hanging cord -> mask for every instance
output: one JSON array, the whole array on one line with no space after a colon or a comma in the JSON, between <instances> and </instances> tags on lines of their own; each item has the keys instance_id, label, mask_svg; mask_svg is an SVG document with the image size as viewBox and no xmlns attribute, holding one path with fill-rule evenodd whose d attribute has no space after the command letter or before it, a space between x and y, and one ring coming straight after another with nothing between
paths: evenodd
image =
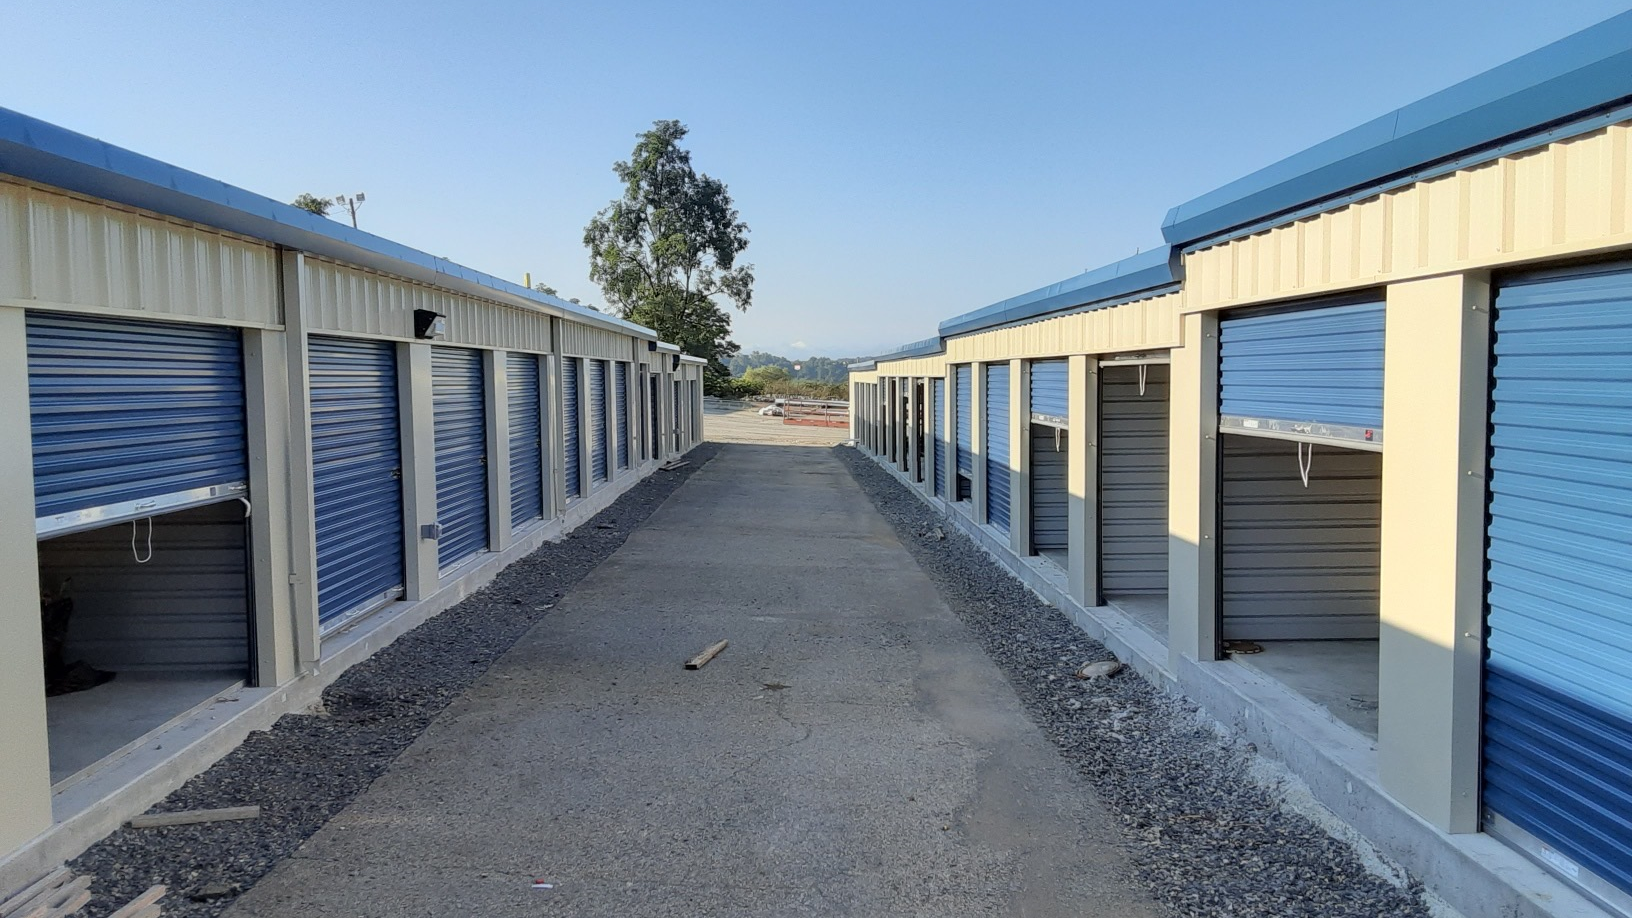
<instances>
[{"instance_id":1,"label":"hanging cord","mask_svg":"<svg viewBox=\"0 0 1632 918\"><path fill-rule=\"evenodd\" d=\"M245 497L240 497L239 499L244 507L244 518L249 519L252 515L253 508L249 499Z\"/></svg>"},{"instance_id":2,"label":"hanging cord","mask_svg":"<svg viewBox=\"0 0 1632 918\"><path fill-rule=\"evenodd\" d=\"M1144 364L1138 365L1139 377L1139 394L1142 398L1146 393L1147 376L1148 365Z\"/></svg>"},{"instance_id":3,"label":"hanging cord","mask_svg":"<svg viewBox=\"0 0 1632 918\"><path fill-rule=\"evenodd\" d=\"M131 549L135 563L139 565L148 563L153 557L153 543L152 538L153 526L152 517L146 517L147 535L146 557L142 556L137 548L137 520L131 520L132 529L131 534Z\"/></svg>"},{"instance_id":4,"label":"hanging cord","mask_svg":"<svg viewBox=\"0 0 1632 918\"><path fill-rule=\"evenodd\" d=\"M1308 449L1306 454L1303 443L1297 443L1300 474L1304 488L1309 488L1310 473L1312 466L1313 444L1307 444Z\"/></svg>"},{"instance_id":5,"label":"hanging cord","mask_svg":"<svg viewBox=\"0 0 1632 918\"><path fill-rule=\"evenodd\" d=\"M1057 453L1062 451L1062 429L1056 426L1054 430L1055 450Z\"/></svg>"}]
</instances>

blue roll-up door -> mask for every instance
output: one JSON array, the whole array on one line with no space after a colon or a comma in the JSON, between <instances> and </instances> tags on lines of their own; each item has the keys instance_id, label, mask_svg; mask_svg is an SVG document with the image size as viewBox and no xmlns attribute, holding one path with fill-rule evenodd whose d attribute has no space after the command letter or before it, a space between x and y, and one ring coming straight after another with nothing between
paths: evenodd
<instances>
[{"instance_id":1,"label":"blue roll-up door","mask_svg":"<svg viewBox=\"0 0 1632 918\"><path fill-rule=\"evenodd\" d=\"M1029 407L1032 422L1058 427L1067 426L1068 394L1068 360L1037 360L1031 363Z\"/></svg>"},{"instance_id":2,"label":"blue roll-up door","mask_svg":"<svg viewBox=\"0 0 1632 918\"><path fill-rule=\"evenodd\" d=\"M474 350L436 346L432 352L432 378L437 498L437 520L442 529L438 547L438 566L445 570L486 549L489 543L487 494L488 484L484 379L481 353Z\"/></svg>"},{"instance_id":3,"label":"blue roll-up door","mask_svg":"<svg viewBox=\"0 0 1632 918\"><path fill-rule=\"evenodd\" d=\"M405 584L400 423L395 343L312 336L308 343L319 619L329 627L400 596Z\"/></svg>"},{"instance_id":4,"label":"blue roll-up door","mask_svg":"<svg viewBox=\"0 0 1632 918\"><path fill-rule=\"evenodd\" d=\"M958 475L973 478L972 423L972 374L970 365L963 365L955 368L955 379L954 404L956 431L956 471ZM960 493L958 499L964 499Z\"/></svg>"},{"instance_id":5,"label":"blue roll-up door","mask_svg":"<svg viewBox=\"0 0 1632 918\"><path fill-rule=\"evenodd\" d=\"M588 399L589 433L592 484L604 482L608 479L608 464L606 418L606 404L607 394L605 361L591 360L588 364Z\"/></svg>"},{"instance_id":6,"label":"blue roll-up door","mask_svg":"<svg viewBox=\"0 0 1632 918\"><path fill-rule=\"evenodd\" d=\"M562 413L565 493L569 499L582 496L580 472L579 392L582 361L577 358L564 358L562 368Z\"/></svg>"},{"instance_id":7,"label":"blue roll-up door","mask_svg":"<svg viewBox=\"0 0 1632 918\"><path fill-rule=\"evenodd\" d=\"M931 380L931 434L933 445L933 493L938 496L942 495L945 489L946 453L944 411L945 388L944 379L936 378Z\"/></svg>"},{"instance_id":8,"label":"blue roll-up door","mask_svg":"<svg viewBox=\"0 0 1632 918\"><path fill-rule=\"evenodd\" d=\"M1483 790L1487 829L1535 853L1540 841L1544 863L1582 882L1587 870L1623 895L1632 895L1632 549L1632 303L1632 263L1605 269L1535 275L1501 285L1496 297L1487 552L1488 606L1485 672Z\"/></svg>"},{"instance_id":9,"label":"blue roll-up door","mask_svg":"<svg viewBox=\"0 0 1632 918\"><path fill-rule=\"evenodd\" d=\"M1234 433L1273 433L1300 439L1380 446L1382 439L1384 332L1384 302L1377 296L1363 301L1245 313L1226 317L1220 323L1220 408L1222 429Z\"/></svg>"},{"instance_id":10,"label":"blue roll-up door","mask_svg":"<svg viewBox=\"0 0 1632 918\"><path fill-rule=\"evenodd\" d=\"M618 469L627 469L630 465L630 438L628 402L628 394L629 364L622 362L615 363L614 393L616 436L616 459Z\"/></svg>"},{"instance_id":11,"label":"blue roll-up door","mask_svg":"<svg viewBox=\"0 0 1632 918\"><path fill-rule=\"evenodd\" d=\"M47 537L238 497L247 491L247 448L241 338L237 329L80 316L28 313L26 327L37 536Z\"/></svg>"},{"instance_id":12,"label":"blue roll-up door","mask_svg":"<svg viewBox=\"0 0 1632 918\"><path fill-rule=\"evenodd\" d=\"M513 527L519 527L543 516L541 395L538 358L532 354L512 352L507 355L507 388L508 392L511 511Z\"/></svg>"},{"instance_id":13,"label":"blue roll-up door","mask_svg":"<svg viewBox=\"0 0 1632 918\"><path fill-rule=\"evenodd\" d=\"M1003 531L1008 532L1010 516L1009 510L1010 488L1009 461L1009 390L1010 366L1006 363L985 365L985 406L983 430L986 461L987 522Z\"/></svg>"}]
</instances>

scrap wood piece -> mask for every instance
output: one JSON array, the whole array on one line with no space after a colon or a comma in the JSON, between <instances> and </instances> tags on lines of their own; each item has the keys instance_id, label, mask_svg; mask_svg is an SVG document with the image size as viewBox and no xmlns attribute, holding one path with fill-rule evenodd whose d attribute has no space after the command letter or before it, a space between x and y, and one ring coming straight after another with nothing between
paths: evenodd
<instances>
[{"instance_id":1,"label":"scrap wood piece","mask_svg":"<svg viewBox=\"0 0 1632 918\"><path fill-rule=\"evenodd\" d=\"M32 904L43 895L55 890L69 881L73 875L66 867L59 867L36 880L0 904L0 918L9 918Z\"/></svg>"},{"instance_id":2,"label":"scrap wood piece","mask_svg":"<svg viewBox=\"0 0 1632 918\"><path fill-rule=\"evenodd\" d=\"M728 640L723 639L710 646L685 662L685 670L699 670L728 646Z\"/></svg>"},{"instance_id":3,"label":"scrap wood piece","mask_svg":"<svg viewBox=\"0 0 1632 918\"><path fill-rule=\"evenodd\" d=\"M128 827L136 829L165 826L185 825L258 818L261 814L260 805L208 809L203 809L141 815L133 818L127 823Z\"/></svg>"},{"instance_id":4,"label":"scrap wood piece","mask_svg":"<svg viewBox=\"0 0 1632 918\"><path fill-rule=\"evenodd\" d=\"M689 460L681 459L676 459L666 462L660 466L660 470L667 471L671 471L682 467L689 464Z\"/></svg>"},{"instance_id":5,"label":"scrap wood piece","mask_svg":"<svg viewBox=\"0 0 1632 918\"><path fill-rule=\"evenodd\" d=\"M167 891L167 887L163 885L155 885L136 898L107 917L110 918L152 918L159 914L158 900L164 896Z\"/></svg>"},{"instance_id":6,"label":"scrap wood piece","mask_svg":"<svg viewBox=\"0 0 1632 918\"><path fill-rule=\"evenodd\" d=\"M88 889L92 879L88 876L80 876L69 883L50 890L38 897L17 914L17 918L55 918L72 914L89 902L91 896Z\"/></svg>"}]
</instances>

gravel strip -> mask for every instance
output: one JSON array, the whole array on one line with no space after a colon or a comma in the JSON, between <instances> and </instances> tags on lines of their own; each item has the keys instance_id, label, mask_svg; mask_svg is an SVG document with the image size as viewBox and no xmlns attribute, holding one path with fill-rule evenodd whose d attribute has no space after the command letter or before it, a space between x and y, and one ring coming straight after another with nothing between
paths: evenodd
<instances>
[{"instance_id":1,"label":"gravel strip","mask_svg":"<svg viewBox=\"0 0 1632 918\"><path fill-rule=\"evenodd\" d=\"M253 733L242 745L153 808L159 812L259 804L263 815L248 821L117 831L70 863L75 872L93 877L94 898L82 914L101 918L157 882L168 886L163 913L171 918L216 916L361 793L423 732L436 716L549 611L561 596L622 545L628 536L719 448L706 442L688 453L689 464L671 472L656 472L560 542L547 544L503 571L490 585L348 670L324 691L321 712L285 715L270 730Z\"/></svg>"},{"instance_id":2,"label":"gravel strip","mask_svg":"<svg viewBox=\"0 0 1632 918\"><path fill-rule=\"evenodd\" d=\"M942 516L856 448L839 447L837 453L867 495L1015 689L1031 719L1087 778L1123 826L1139 880L1176 914L1186 916L1356 916L1429 916L1415 881L1401 889L1367 871L1356 852L1305 817L1288 810L1248 775L1254 749L1220 737L1191 704L1159 690L1130 668L1111 677L1081 681L1072 675L1084 662L1115 659L1111 653L1034 594Z\"/></svg>"}]
</instances>

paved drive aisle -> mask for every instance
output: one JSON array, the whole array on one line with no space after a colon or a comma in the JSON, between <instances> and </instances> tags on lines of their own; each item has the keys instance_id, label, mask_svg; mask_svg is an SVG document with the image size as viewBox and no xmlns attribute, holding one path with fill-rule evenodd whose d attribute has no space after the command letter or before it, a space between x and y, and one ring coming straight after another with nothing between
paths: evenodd
<instances>
[{"instance_id":1,"label":"paved drive aisle","mask_svg":"<svg viewBox=\"0 0 1632 918\"><path fill-rule=\"evenodd\" d=\"M1114 826L1085 786L1025 718L1012 692L828 449L728 445L431 726L369 790L235 905L229 916L786 916L1155 915L1156 909L1128 886ZM683 671L682 660L723 636L731 646L702 671ZM555 884L552 890L531 889L534 877Z\"/></svg>"}]
</instances>

